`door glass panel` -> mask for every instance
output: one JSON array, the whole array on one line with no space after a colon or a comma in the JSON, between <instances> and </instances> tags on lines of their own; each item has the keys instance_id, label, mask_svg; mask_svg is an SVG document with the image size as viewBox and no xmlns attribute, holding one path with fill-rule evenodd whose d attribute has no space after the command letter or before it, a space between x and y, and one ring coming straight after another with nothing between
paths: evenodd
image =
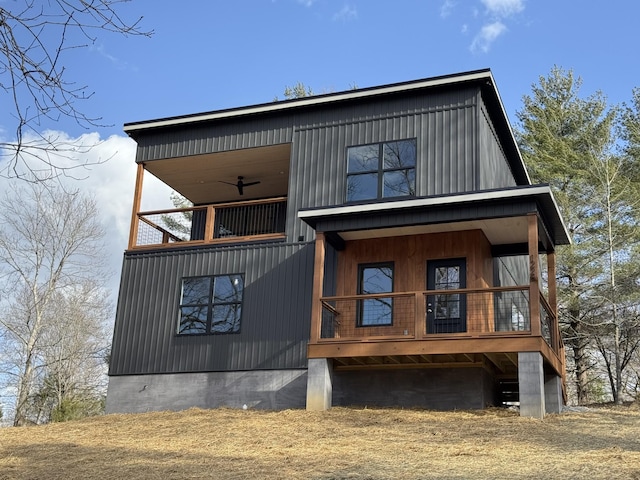
<instances>
[{"instance_id":1,"label":"door glass panel","mask_svg":"<svg viewBox=\"0 0 640 480\"><path fill-rule=\"evenodd\" d=\"M427 333L453 333L466 331L466 295L457 293L447 294L441 293L427 296ZM427 273L428 271L427 286L428 290L449 290L464 289L466 285L465 278L466 272L464 259L453 259L428 262Z\"/></svg>"}]
</instances>

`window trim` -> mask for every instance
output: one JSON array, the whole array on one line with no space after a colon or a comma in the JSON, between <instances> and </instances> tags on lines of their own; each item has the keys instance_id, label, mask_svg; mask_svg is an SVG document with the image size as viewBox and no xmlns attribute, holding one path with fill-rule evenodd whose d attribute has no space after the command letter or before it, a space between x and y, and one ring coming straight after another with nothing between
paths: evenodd
<instances>
[{"instance_id":1,"label":"window trim","mask_svg":"<svg viewBox=\"0 0 640 480\"><path fill-rule=\"evenodd\" d=\"M179 284L178 323L177 321L176 335L180 337L207 336L214 335L232 335L241 333L243 311L244 309L245 273L230 273L228 274L198 275L181 277ZM212 330L213 326L213 315L214 307L219 306L226 306L229 305L240 305L240 315L238 321L238 327L237 331L217 332ZM220 277L240 277L242 282L241 300L237 302L215 302L215 279ZM182 307L207 307L207 316L205 332L197 333L180 332L180 328L182 324ZM206 304L193 304L183 303L184 281L188 279L196 279L198 278L208 278L210 281L207 302Z\"/></svg>"},{"instance_id":2,"label":"window trim","mask_svg":"<svg viewBox=\"0 0 640 480\"><path fill-rule=\"evenodd\" d=\"M394 261L390 261L386 262L379 262L358 264L357 291L357 295L365 295L362 291L363 273L366 268L390 267L392 275L391 278L391 290L388 292L378 292L381 293L393 293L395 286L395 268ZM363 316L364 310L363 306L366 299L361 299L357 301L356 308L356 328L372 328L393 326L393 296L390 297L391 303L391 319L389 323L373 324L363 324Z\"/></svg>"},{"instance_id":3,"label":"window trim","mask_svg":"<svg viewBox=\"0 0 640 480\"><path fill-rule=\"evenodd\" d=\"M417 137L406 138L354 145L349 145L346 150L345 203L356 203L366 201L376 201L388 199L409 198L416 198L416 188L417 170L418 144ZM408 142L410 141L414 142L415 152L414 163L412 167L402 167L384 168L384 151L385 145L400 142ZM408 170L414 170L413 189L413 194L389 196L384 196L384 174L387 173L405 171ZM378 156L377 154L378 164L377 169L373 170L360 171L349 173L349 150L362 147L368 147L370 146L378 146ZM377 176L377 189L375 197L365 199L349 200L348 193L349 177L364 176L374 174Z\"/></svg>"}]
</instances>

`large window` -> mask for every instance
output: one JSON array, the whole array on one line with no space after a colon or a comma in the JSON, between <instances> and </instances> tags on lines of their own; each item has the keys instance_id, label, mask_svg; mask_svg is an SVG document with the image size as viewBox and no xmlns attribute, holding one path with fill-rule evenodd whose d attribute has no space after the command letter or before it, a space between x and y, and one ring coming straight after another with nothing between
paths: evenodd
<instances>
[{"instance_id":1,"label":"large window","mask_svg":"<svg viewBox=\"0 0 640 480\"><path fill-rule=\"evenodd\" d=\"M243 276L239 274L233 275L207 276L183 278L180 308L178 333L186 335L239 333L240 329L243 293L244 285Z\"/></svg>"},{"instance_id":2,"label":"large window","mask_svg":"<svg viewBox=\"0 0 640 480\"><path fill-rule=\"evenodd\" d=\"M415 195L416 139L409 139L368 145L358 146L348 148L347 183L347 201L355 201Z\"/></svg>"},{"instance_id":3,"label":"large window","mask_svg":"<svg viewBox=\"0 0 640 480\"><path fill-rule=\"evenodd\" d=\"M364 295L369 294L391 293L393 290L393 263L359 265L359 275L358 294ZM369 326L392 325L393 303L392 297L379 297L370 299L363 299L358 302L358 326Z\"/></svg>"}]
</instances>

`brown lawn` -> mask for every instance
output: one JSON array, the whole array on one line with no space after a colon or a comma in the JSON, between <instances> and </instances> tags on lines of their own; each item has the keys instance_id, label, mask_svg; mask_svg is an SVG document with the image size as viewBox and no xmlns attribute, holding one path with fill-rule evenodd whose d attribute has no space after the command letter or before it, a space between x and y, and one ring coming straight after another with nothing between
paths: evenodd
<instances>
[{"instance_id":1,"label":"brown lawn","mask_svg":"<svg viewBox=\"0 0 640 480\"><path fill-rule=\"evenodd\" d=\"M287 411L247 411L227 409L103 416L75 422L34 427L0 429L0 479L265 479L622 479L640 479L640 411L626 408L600 409L549 416L543 421L522 418L509 411L495 409L473 412L440 412L412 410L335 408L327 412Z\"/></svg>"}]
</instances>

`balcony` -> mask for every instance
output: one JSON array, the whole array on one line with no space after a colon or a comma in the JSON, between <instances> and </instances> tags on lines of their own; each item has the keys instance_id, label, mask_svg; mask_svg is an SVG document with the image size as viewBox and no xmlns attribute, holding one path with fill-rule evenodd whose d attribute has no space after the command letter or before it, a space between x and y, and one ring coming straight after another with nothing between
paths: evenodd
<instances>
[{"instance_id":1,"label":"balcony","mask_svg":"<svg viewBox=\"0 0 640 480\"><path fill-rule=\"evenodd\" d=\"M531 287L528 285L477 289L437 290L346 296L327 296L320 298L321 321L317 331L312 330L309 348L309 357L332 357L337 368L390 367L408 367L469 364L482 365L488 360L506 375L514 375L517 367L517 351L540 351L547 362L558 372L565 372L564 349L557 319L545 296L539 292L537 302L530 302Z\"/></svg>"},{"instance_id":2,"label":"balcony","mask_svg":"<svg viewBox=\"0 0 640 480\"><path fill-rule=\"evenodd\" d=\"M285 237L286 210L287 202L286 196L266 199L240 202L211 204L191 207L139 212L135 213L130 244L130 249L186 246L193 246L213 244L271 240Z\"/></svg>"},{"instance_id":3,"label":"balcony","mask_svg":"<svg viewBox=\"0 0 640 480\"><path fill-rule=\"evenodd\" d=\"M321 298L322 312L321 328L318 343L364 342L377 342L381 340L417 340L448 337L470 338L518 336L532 336L531 310L529 299L529 286L477 289L439 290ZM560 353L560 335L557 322L546 299L540 294L539 313L533 327L540 330L540 335L554 352Z\"/></svg>"}]
</instances>

